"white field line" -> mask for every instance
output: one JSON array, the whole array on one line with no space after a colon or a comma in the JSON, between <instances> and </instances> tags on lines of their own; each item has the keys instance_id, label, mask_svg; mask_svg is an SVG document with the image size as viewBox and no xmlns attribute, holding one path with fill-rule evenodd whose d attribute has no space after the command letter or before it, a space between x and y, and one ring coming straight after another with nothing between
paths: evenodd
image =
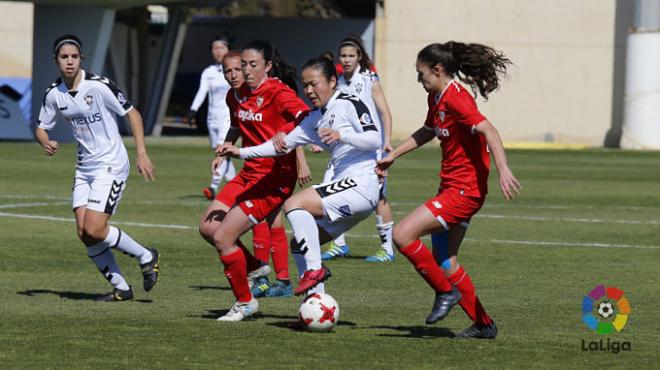
<instances>
[{"instance_id":1,"label":"white field line","mask_svg":"<svg viewBox=\"0 0 660 370\"><path fill-rule=\"evenodd\" d=\"M49 206L54 205L70 204L70 202L35 202L33 203L26 203L8 204L0 205L0 209L22 208L33 207Z\"/></svg>"},{"instance_id":2,"label":"white field line","mask_svg":"<svg viewBox=\"0 0 660 370\"><path fill-rule=\"evenodd\" d=\"M643 249L660 249L660 246L631 245L627 244L589 243L541 241L519 240L502 240L498 239L482 240L466 238L465 241L498 244L511 244L531 246L562 246L575 247L598 248L620 248ZM72 218L23 214L16 214L4 212L0 212L0 217L52 221L72 223L76 221ZM156 224L136 222L112 222L112 224L151 228L197 230L196 226L170 224ZM378 238L378 235L370 234L352 234L350 233L345 236L360 238Z\"/></svg>"},{"instance_id":3,"label":"white field line","mask_svg":"<svg viewBox=\"0 0 660 370\"><path fill-rule=\"evenodd\" d=\"M660 225L660 221L656 220L629 220L613 219L615 220L592 218L558 217L534 216L524 216L497 214L479 213L474 218L498 219L553 222L577 223L600 224L612 224L635 225ZM123 204L168 205L192 205L207 204L209 201L201 201L197 202L193 201L171 202L147 201L124 201ZM65 202L35 202L31 203L18 203L14 204L0 205L0 209L47 206L69 204ZM408 212L402 211L393 211L394 214L408 214ZM19 195L13 195L10 197L24 197ZM0 195L0 198L8 196ZM54 197L51 199L63 199ZM31 197L25 196L27 198Z\"/></svg>"},{"instance_id":4,"label":"white field line","mask_svg":"<svg viewBox=\"0 0 660 370\"><path fill-rule=\"evenodd\" d=\"M617 210L628 210L632 211L645 210L655 210L660 207L654 206L599 206L577 205L534 205L526 204L524 205L518 204L514 201L507 204L487 204L485 208L527 209L552 210L602 210L606 209ZM141 200L131 200L123 199L122 203L153 205L201 205L208 204L208 201L204 199L197 200L177 201ZM72 197L62 197L42 195L0 194L0 199L39 199L51 200L70 201ZM393 206L419 206L423 204L423 200L418 202L389 202Z\"/></svg>"}]
</instances>

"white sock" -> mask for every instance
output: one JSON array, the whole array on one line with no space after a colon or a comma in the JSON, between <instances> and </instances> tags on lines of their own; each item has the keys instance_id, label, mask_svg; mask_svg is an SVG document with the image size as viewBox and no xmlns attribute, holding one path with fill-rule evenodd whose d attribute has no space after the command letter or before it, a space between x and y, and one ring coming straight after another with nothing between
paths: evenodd
<instances>
[{"instance_id":1,"label":"white sock","mask_svg":"<svg viewBox=\"0 0 660 370\"><path fill-rule=\"evenodd\" d=\"M340 234L339 236L334 239L334 244L338 246L346 246L345 236L344 234Z\"/></svg>"},{"instance_id":2,"label":"white sock","mask_svg":"<svg viewBox=\"0 0 660 370\"><path fill-rule=\"evenodd\" d=\"M153 257L150 251L145 248L134 240L127 234L114 226L109 226L109 232L106 241L108 241L111 248L117 248L125 254L139 260L141 265L150 262Z\"/></svg>"},{"instance_id":3,"label":"white sock","mask_svg":"<svg viewBox=\"0 0 660 370\"><path fill-rule=\"evenodd\" d=\"M300 250L303 254L306 262L306 266L308 270L316 270L321 268L321 254L319 242L318 228L314 217L307 211L300 208L296 208L286 213L286 216L293 229L294 236L299 246Z\"/></svg>"},{"instance_id":4,"label":"white sock","mask_svg":"<svg viewBox=\"0 0 660 370\"><path fill-rule=\"evenodd\" d=\"M123 290L128 290L129 286L121 273L114 256L106 239L106 240L90 247L87 247L87 252L89 257L95 264L104 277L111 283L113 287Z\"/></svg>"},{"instance_id":5,"label":"white sock","mask_svg":"<svg viewBox=\"0 0 660 370\"><path fill-rule=\"evenodd\" d=\"M391 255L393 254L392 240L393 220L387 223L383 223L382 217L376 214L377 224L377 230L381 240L381 246L387 253Z\"/></svg>"}]
</instances>

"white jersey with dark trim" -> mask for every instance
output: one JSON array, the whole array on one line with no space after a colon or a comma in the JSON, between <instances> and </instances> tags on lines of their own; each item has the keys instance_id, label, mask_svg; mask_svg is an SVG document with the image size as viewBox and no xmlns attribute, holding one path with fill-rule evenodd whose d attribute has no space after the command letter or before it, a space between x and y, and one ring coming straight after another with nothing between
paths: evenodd
<instances>
[{"instance_id":1,"label":"white jersey with dark trim","mask_svg":"<svg viewBox=\"0 0 660 370\"><path fill-rule=\"evenodd\" d=\"M367 105L376 124L379 131L383 134L382 125L381 120L372 95L374 83L380 79L375 72L368 70L362 70L358 64L351 80L346 80L344 73L339 76L337 86L339 90L347 94L354 95L356 96Z\"/></svg>"},{"instance_id":2,"label":"white jersey with dark trim","mask_svg":"<svg viewBox=\"0 0 660 370\"><path fill-rule=\"evenodd\" d=\"M87 174L103 173L118 176L127 176L130 167L127 153L119 133L115 115L124 116L133 108L131 104L114 83L105 77L98 76L81 70L82 78L76 90L69 90L60 78L46 90L39 116L37 127L50 131L55 125L58 114L73 126L73 133L78 145L77 171Z\"/></svg>"},{"instance_id":3,"label":"white jersey with dark trim","mask_svg":"<svg viewBox=\"0 0 660 370\"><path fill-rule=\"evenodd\" d=\"M200 80L200 85L190 109L197 111L208 94L208 107L207 122L208 126L221 126L230 124L230 112L226 102L226 95L231 87L224 77L222 66L217 63L206 68L202 73Z\"/></svg>"},{"instance_id":4,"label":"white jersey with dark trim","mask_svg":"<svg viewBox=\"0 0 660 370\"><path fill-rule=\"evenodd\" d=\"M324 108L314 110L286 137L287 145L290 148L307 144L318 144L330 153L330 162L335 168L333 179L339 179L351 176L362 176L366 174L373 174L376 162L376 152L382 145L379 131L373 120L367 106L356 96L342 93L338 90L331 98ZM325 127L340 132L341 139L329 146L321 141L317 131Z\"/></svg>"}]
</instances>

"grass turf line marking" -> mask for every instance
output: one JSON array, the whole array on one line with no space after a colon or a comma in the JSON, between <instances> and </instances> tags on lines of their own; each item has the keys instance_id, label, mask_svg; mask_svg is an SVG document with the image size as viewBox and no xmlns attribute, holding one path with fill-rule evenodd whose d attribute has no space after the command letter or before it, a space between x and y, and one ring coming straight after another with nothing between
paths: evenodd
<instances>
[{"instance_id":1,"label":"grass turf line marking","mask_svg":"<svg viewBox=\"0 0 660 370\"><path fill-rule=\"evenodd\" d=\"M660 249L660 246L650 246L622 244L592 243L560 242L544 241L508 240L494 239L484 240L465 238L465 241L483 243L506 244L511 244L537 246L562 246L577 247L600 248L620 248L643 249ZM196 226L169 224L155 224L135 222L111 222L111 224L132 226L150 228L176 229L191 230L197 230ZM0 217L28 219L75 223L75 219L71 218L22 214L16 214L4 212L0 212ZM353 234L349 233L345 236L360 238L378 238L378 235L366 234Z\"/></svg>"},{"instance_id":2,"label":"grass turf line marking","mask_svg":"<svg viewBox=\"0 0 660 370\"><path fill-rule=\"evenodd\" d=\"M24 203L10 204L0 205L0 209L22 208L35 207L47 206L56 205L69 204L69 202L35 202L33 203Z\"/></svg>"}]
</instances>

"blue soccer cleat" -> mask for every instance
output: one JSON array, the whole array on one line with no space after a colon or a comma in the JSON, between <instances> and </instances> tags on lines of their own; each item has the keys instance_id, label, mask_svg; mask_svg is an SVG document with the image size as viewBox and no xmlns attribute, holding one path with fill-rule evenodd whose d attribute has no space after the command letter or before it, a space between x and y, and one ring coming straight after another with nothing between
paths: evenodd
<instances>
[{"instance_id":1,"label":"blue soccer cleat","mask_svg":"<svg viewBox=\"0 0 660 370\"><path fill-rule=\"evenodd\" d=\"M291 283L287 284L283 282L278 280L269 287L265 294L265 297L291 297L293 294L292 285Z\"/></svg>"},{"instance_id":2,"label":"blue soccer cleat","mask_svg":"<svg viewBox=\"0 0 660 370\"><path fill-rule=\"evenodd\" d=\"M366 262L393 262L394 260L394 255L392 254L387 253L386 251L381 249L373 255L365 258Z\"/></svg>"},{"instance_id":3,"label":"blue soccer cleat","mask_svg":"<svg viewBox=\"0 0 660 370\"><path fill-rule=\"evenodd\" d=\"M348 245L340 246L337 245L333 242L331 242L329 249L321 255L322 260L325 261L340 257L345 257L349 255L350 250Z\"/></svg>"},{"instance_id":4,"label":"blue soccer cleat","mask_svg":"<svg viewBox=\"0 0 660 370\"><path fill-rule=\"evenodd\" d=\"M270 283L267 276L263 276L256 279L251 289L251 292L254 298L261 298L265 296L270 286Z\"/></svg>"}]
</instances>

